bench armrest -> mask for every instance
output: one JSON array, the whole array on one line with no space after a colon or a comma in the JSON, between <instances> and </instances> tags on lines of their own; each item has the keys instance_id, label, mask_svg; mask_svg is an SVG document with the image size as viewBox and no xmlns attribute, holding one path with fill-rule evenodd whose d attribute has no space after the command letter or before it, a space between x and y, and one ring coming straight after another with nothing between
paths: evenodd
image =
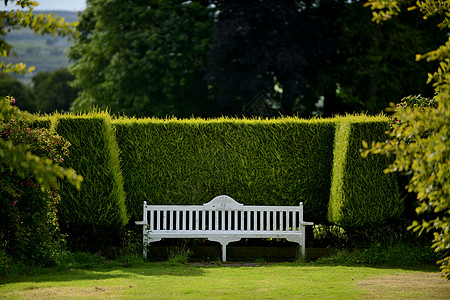
<instances>
[{"instance_id":1,"label":"bench armrest","mask_svg":"<svg viewBox=\"0 0 450 300\"><path fill-rule=\"evenodd\" d=\"M138 225L147 225L147 222L145 221L135 221L135 224Z\"/></svg>"},{"instance_id":2,"label":"bench armrest","mask_svg":"<svg viewBox=\"0 0 450 300\"><path fill-rule=\"evenodd\" d=\"M300 222L300 225L304 225L302 226L309 225L314 225L314 223L312 222Z\"/></svg>"}]
</instances>

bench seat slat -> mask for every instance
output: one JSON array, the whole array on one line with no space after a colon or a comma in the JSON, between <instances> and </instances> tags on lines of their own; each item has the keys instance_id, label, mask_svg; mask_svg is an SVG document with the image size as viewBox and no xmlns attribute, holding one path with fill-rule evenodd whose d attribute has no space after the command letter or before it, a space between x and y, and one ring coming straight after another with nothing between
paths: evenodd
<instances>
[{"instance_id":1,"label":"bench seat slat","mask_svg":"<svg viewBox=\"0 0 450 300\"><path fill-rule=\"evenodd\" d=\"M219 230L212 233L208 233L203 231L164 231L152 232L151 236L162 238L184 238L182 237L191 238L195 237L199 238L216 237L238 236L242 238L281 238L285 236L296 236L300 237L302 235L297 231L268 231L264 232L254 231L235 231Z\"/></svg>"}]
</instances>

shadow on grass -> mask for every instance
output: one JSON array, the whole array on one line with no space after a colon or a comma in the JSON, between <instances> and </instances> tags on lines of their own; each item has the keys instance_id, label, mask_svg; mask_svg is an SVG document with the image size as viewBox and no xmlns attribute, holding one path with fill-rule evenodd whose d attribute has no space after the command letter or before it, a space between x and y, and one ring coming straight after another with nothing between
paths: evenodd
<instances>
[{"instance_id":1,"label":"shadow on grass","mask_svg":"<svg viewBox=\"0 0 450 300\"><path fill-rule=\"evenodd\" d=\"M204 276L205 272L202 268L189 265L172 263L142 263L142 265L134 267L97 268L81 269L72 269L61 271L57 271L53 269L41 269L34 275L12 275L4 279L0 279L0 285L23 282L46 282L50 281L54 282L75 281L85 280L86 281L112 279L122 279L139 276L195 276Z\"/></svg>"}]
</instances>

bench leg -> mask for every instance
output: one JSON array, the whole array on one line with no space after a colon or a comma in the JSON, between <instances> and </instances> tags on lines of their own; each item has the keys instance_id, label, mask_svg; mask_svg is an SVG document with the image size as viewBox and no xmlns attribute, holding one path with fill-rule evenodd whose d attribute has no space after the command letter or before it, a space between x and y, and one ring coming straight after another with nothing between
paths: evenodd
<instances>
[{"instance_id":1,"label":"bench leg","mask_svg":"<svg viewBox=\"0 0 450 300\"><path fill-rule=\"evenodd\" d=\"M148 239L148 233L146 231L145 225L143 228L143 256L145 260L147 257L147 252L148 242L147 237Z\"/></svg>"},{"instance_id":2,"label":"bench leg","mask_svg":"<svg viewBox=\"0 0 450 300\"><path fill-rule=\"evenodd\" d=\"M222 261L225 262L226 262L226 251L227 243L223 243L222 246Z\"/></svg>"},{"instance_id":3,"label":"bench leg","mask_svg":"<svg viewBox=\"0 0 450 300\"><path fill-rule=\"evenodd\" d=\"M302 258L306 257L305 256L306 240L305 234L306 236L305 226L301 226L301 254L300 252Z\"/></svg>"},{"instance_id":4,"label":"bench leg","mask_svg":"<svg viewBox=\"0 0 450 300\"><path fill-rule=\"evenodd\" d=\"M216 242L219 242L222 246L222 261L225 262L226 262L227 257L226 250L227 245L231 242L239 241L242 238L238 237L233 237L227 236L229 237L208 237L208 240Z\"/></svg>"}]
</instances>

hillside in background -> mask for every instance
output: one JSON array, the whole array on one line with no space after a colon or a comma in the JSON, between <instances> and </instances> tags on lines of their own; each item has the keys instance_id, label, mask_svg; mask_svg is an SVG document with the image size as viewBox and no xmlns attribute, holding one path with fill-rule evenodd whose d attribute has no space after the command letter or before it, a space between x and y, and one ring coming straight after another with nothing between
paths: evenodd
<instances>
[{"instance_id":1,"label":"hillside in background","mask_svg":"<svg viewBox=\"0 0 450 300\"><path fill-rule=\"evenodd\" d=\"M67 37L53 37L50 35L36 35L32 30L26 29L12 30L6 37L6 41L12 45L16 56L12 55L4 60L8 63L11 62L15 63L20 62L27 64L27 66L35 66L36 70L27 76L17 75L18 78L25 83L29 84L32 76L38 72L53 71L59 68L69 66L70 62L67 56L68 49L71 45L71 41L68 41ZM55 11L55 15L65 18L65 21L72 22L76 21L78 17L77 12L65 11ZM52 13L48 11L35 11L38 13Z\"/></svg>"}]
</instances>

